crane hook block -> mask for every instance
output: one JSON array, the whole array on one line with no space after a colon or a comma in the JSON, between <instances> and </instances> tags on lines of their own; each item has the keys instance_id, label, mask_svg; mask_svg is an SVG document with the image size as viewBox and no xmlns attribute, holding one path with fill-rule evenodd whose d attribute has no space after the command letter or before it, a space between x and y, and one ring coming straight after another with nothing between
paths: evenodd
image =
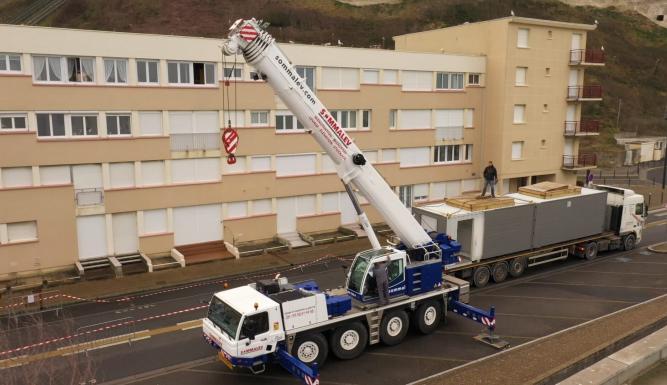
<instances>
[{"instance_id":1,"label":"crane hook block","mask_svg":"<svg viewBox=\"0 0 667 385\"><path fill-rule=\"evenodd\" d=\"M361 166L366 164L366 160L362 153L357 153L352 156L352 160L355 165L359 165Z\"/></svg>"},{"instance_id":2,"label":"crane hook block","mask_svg":"<svg viewBox=\"0 0 667 385\"><path fill-rule=\"evenodd\" d=\"M234 155L232 154L230 154L227 158L227 163L230 165L232 165L236 163L236 159Z\"/></svg>"}]
</instances>

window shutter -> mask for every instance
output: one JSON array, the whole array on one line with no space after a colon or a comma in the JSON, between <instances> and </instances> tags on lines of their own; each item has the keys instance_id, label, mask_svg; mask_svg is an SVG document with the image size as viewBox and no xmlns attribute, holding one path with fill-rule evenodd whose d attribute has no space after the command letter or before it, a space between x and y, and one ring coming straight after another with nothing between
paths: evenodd
<instances>
[{"instance_id":1,"label":"window shutter","mask_svg":"<svg viewBox=\"0 0 667 385\"><path fill-rule=\"evenodd\" d=\"M141 163L142 171L142 185L145 186L162 185L165 183L164 166L164 161L147 161Z\"/></svg>"},{"instance_id":2,"label":"window shutter","mask_svg":"<svg viewBox=\"0 0 667 385\"><path fill-rule=\"evenodd\" d=\"M149 234L164 233L168 231L167 220L167 209L156 209L154 210L145 210L143 213L143 234Z\"/></svg>"},{"instance_id":3,"label":"window shutter","mask_svg":"<svg viewBox=\"0 0 667 385\"><path fill-rule=\"evenodd\" d=\"M140 112L139 115L140 131L142 136L163 135L162 124L162 114L159 112Z\"/></svg>"},{"instance_id":4,"label":"window shutter","mask_svg":"<svg viewBox=\"0 0 667 385\"><path fill-rule=\"evenodd\" d=\"M302 155L284 155L276 157L276 175L278 176L299 175L316 174L316 154L304 154Z\"/></svg>"},{"instance_id":5,"label":"window shutter","mask_svg":"<svg viewBox=\"0 0 667 385\"><path fill-rule=\"evenodd\" d=\"M114 188L132 187L135 186L135 178L134 163L127 162L129 163L113 163L109 165L111 187Z\"/></svg>"},{"instance_id":6,"label":"window shutter","mask_svg":"<svg viewBox=\"0 0 667 385\"><path fill-rule=\"evenodd\" d=\"M216 133L220 131L218 119L218 113L215 111L200 111L194 113L195 117L195 126L193 132L198 133Z\"/></svg>"},{"instance_id":7,"label":"window shutter","mask_svg":"<svg viewBox=\"0 0 667 385\"><path fill-rule=\"evenodd\" d=\"M11 187L25 187L33 185L32 174L32 167L12 167L10 168L2 168L2 184L4 188Z\"/></svg>"},{"instance_id":8,"label":"window shutter","mask_svg":"<svg viewBox=\"0 0 667 385\"><path fill-rule=\"evenodd\" d=\"M267 214L272 212L272 203L271 199L259 199L261 200L256 200L252 201L252 214L254 215L258 215Z\"/></svg>"},{"instance_id":9,"label":"window shutter","mask_svg":"<svg viewBox=\"0 0 667 385\"><path fill-rule=\"evenodd\" d=\"M315 214L315 208L316 202L315 195L305 195L297 197L297 215L310 215Z\"/></svg>"},{"instance_id":10,"label":"window shutter","mask_svg":"<svg viewBox=\"0 0 667 385\"><path fill-rule=\"evenodd\" d=\"M400 148L400 167L409 167L427 165L429 164L430 151L429 147L418 147L414 148Z\"/></svg>"},{"instance_id":11,"label":"window shutter","mask_svg":"<svg viewBox=\"0 0 667 385\"><path fill-rule=\"evenodd\" d=\"M399 128L403 129L424 128L431 128L431 110L401 110L399 121Z\"/></svg>"},{"instance_id":12,"label":"window shutter","mask_svg":"<svg viewBox=\"0 0 667 385\"><path fill-rule=\"evenodd\" d=\"M40 181L42 185L50 185L69 184L71 183L70 166L41 166L39 170L40 172Z\"/></svg>"}]
</instances>

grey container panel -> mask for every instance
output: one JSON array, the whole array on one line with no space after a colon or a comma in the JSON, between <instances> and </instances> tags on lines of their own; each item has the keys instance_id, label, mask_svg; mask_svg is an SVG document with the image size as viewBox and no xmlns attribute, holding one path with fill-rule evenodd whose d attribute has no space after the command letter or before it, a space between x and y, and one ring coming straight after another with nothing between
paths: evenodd
<instances>
[{"instance_id":1,"label":"grey container panel","mask_svg":"<svg viewBox=\"0 0 667 385\"><path fill-rule=\"evenodd\" d=\"M442 215L433 213L413 206L412 211L414 216L417 222L421 223L422 219L422 215L435 219L437 222L437 227L436 231L439 233L446 233L447 221Z\"/></svg>"},{"instance_id":2,"label":"grey container panel","mask_svg":"<svg viewBox=\"0 0 667 385\"><path fill-rule=\"evenodd\" d=\"M535 205L530 204L486 211L484 219L484 225L483 250L481 258L485 259L531 249L531 243Z\"/></svg>"},{"instance_id":3,"label":"grey container panel","mask_svg":"<svg viewBox=\"0 0 667 385\"><path fill-rule=\"evenodd\" d=\"M534 235L533 240L533 247L537 248L556 243L568 241L575 239L603 233L606 210L606 193L594 193L596 194L582 195L543 202L536 206Z\"/></svg>"}]
</instances>

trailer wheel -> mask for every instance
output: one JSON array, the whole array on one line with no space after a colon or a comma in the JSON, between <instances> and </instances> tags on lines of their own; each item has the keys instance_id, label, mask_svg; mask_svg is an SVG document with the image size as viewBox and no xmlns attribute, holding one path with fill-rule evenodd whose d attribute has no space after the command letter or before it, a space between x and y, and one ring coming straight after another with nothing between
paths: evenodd
<instances>
[{"instance_id":1,"label":"trailer wheel","mask_svg":"<svg viewBox=\"0 0 667 385\"><path fill-rule=\"evenodd\" d=\"M439 326L442 316L442 304L436 301L430 300L422 303L414 314L414 323L418 331L423 334L429 334L435 331Z\"/></svg>"},{"instance_id":2,"label":"trailer wheel","mask_svg":"<svg viewBox=\"0 0 667 385\"><path fill-rule=\"evenodd\" d=\"M523 258L516 258L512 259L509 263L509 274L513 277L518 277L522 275L525 271L527 263L526 259L522 257Z\"/></svg>"},{"instance_id":3,"label":"trailer wheel","mask_svg":"<svg viewBox=\"0 0 667 385\"><path fill-rule=\"evenodd\" d=\"M407 334L409 326L409 318L406 312L402 310L393 310L385 313L382 319L380 327L380 340L386 345L391 346L399 344L404 339Z\"/></svg>"},{"instance_id":4,"label":"trailer wheel","mask_svg":"<svg viewBox=\"0 0 667 385\"><path fill-rule=\"evenodd\" d=\"M623 249L627 251L631 250L635 248L635 245L636 239L634 234L627 234L623 239Z\"/></svg>"},{"instance_id":5,"label":"trailer wheel","mask_svg":"<svg viewBox=\"0 0 667 385\"><path fill-rule=\"evenodd\" d=\"M593 260L597 257L598 251L598 246L597 242L593 241L586 244L584 254L585 259L589 260Z\"/></svg>"},{"instance_id":6,"label":"trailer wheel","mask_svg":"<svg viewBox=\"0 0 667 385\"><path fill-rule=\"evenodd\" d=\"M502 261L494 264L492 270L492 275L494 282L499 283L505 281L508 275L509 267L507 262L506 261Z\"/></svg>"},{"instance_id":7,"label":"trailer wheel","mask_svg":"<svg viewBox=\"0 0 667 385\"><path fill-rule=\"evenodd\" d=\"M476 268L475 269L473 275L473 282L476 287L480 288L484 287L488 284L490 277L490 269L486 266L481 266Z\"/></svg>"},{"instance_id":8,"label":"trailer wheel","mask_svg":"<svg viewBox=\"0 0 667 385\"><path fill-rule=\"evenodd\" d=\"M297 336L292 348L291 354L302 362L307 365L311 365L315 363L320 367L325 363L328 355L328 344L326 338L320 333L313 333L311 334L305 334Z\"/></svg>"},{"instance_id":9,"label":"trailer wheel","mask_svg":"<svg viewBox=\"0 0 667 385\"><path fill-rule=\"evenodd\" d=\"M353 322L341 326L335 329L330 338L330 343L333 355L343 360L348 360L356 358L364 351L368 341L368 333L364 325L359 322Z\"/></svg>"}]
</instances>

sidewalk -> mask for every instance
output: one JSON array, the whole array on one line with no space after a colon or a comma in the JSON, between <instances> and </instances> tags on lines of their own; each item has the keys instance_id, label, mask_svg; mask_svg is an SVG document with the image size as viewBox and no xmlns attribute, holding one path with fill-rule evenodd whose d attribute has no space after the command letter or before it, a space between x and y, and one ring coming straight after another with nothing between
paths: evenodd
<instances>
[{"instance_id":1,"label":"sidewalk","mask_svg":"<svg viewBox=\"0 0 667 385\"><path fill-rule=\"evenodd\" d=\"M235 259L217 260L184 267L158 271L151 273L143 273L108 279L84 281L58 286L50 286L44 290L57 290L63 297L61 303L72 303L81 301L67 296L93 300L125 295L146 291L166 288L179 285L252 273L256 273L267 270L278 270L296 267L305 264L335 260L339 257L350 256L361 250L370 248L370 243L364 238L349 241L295 249L294 250Z\"/></svg>"}]
</instances>

